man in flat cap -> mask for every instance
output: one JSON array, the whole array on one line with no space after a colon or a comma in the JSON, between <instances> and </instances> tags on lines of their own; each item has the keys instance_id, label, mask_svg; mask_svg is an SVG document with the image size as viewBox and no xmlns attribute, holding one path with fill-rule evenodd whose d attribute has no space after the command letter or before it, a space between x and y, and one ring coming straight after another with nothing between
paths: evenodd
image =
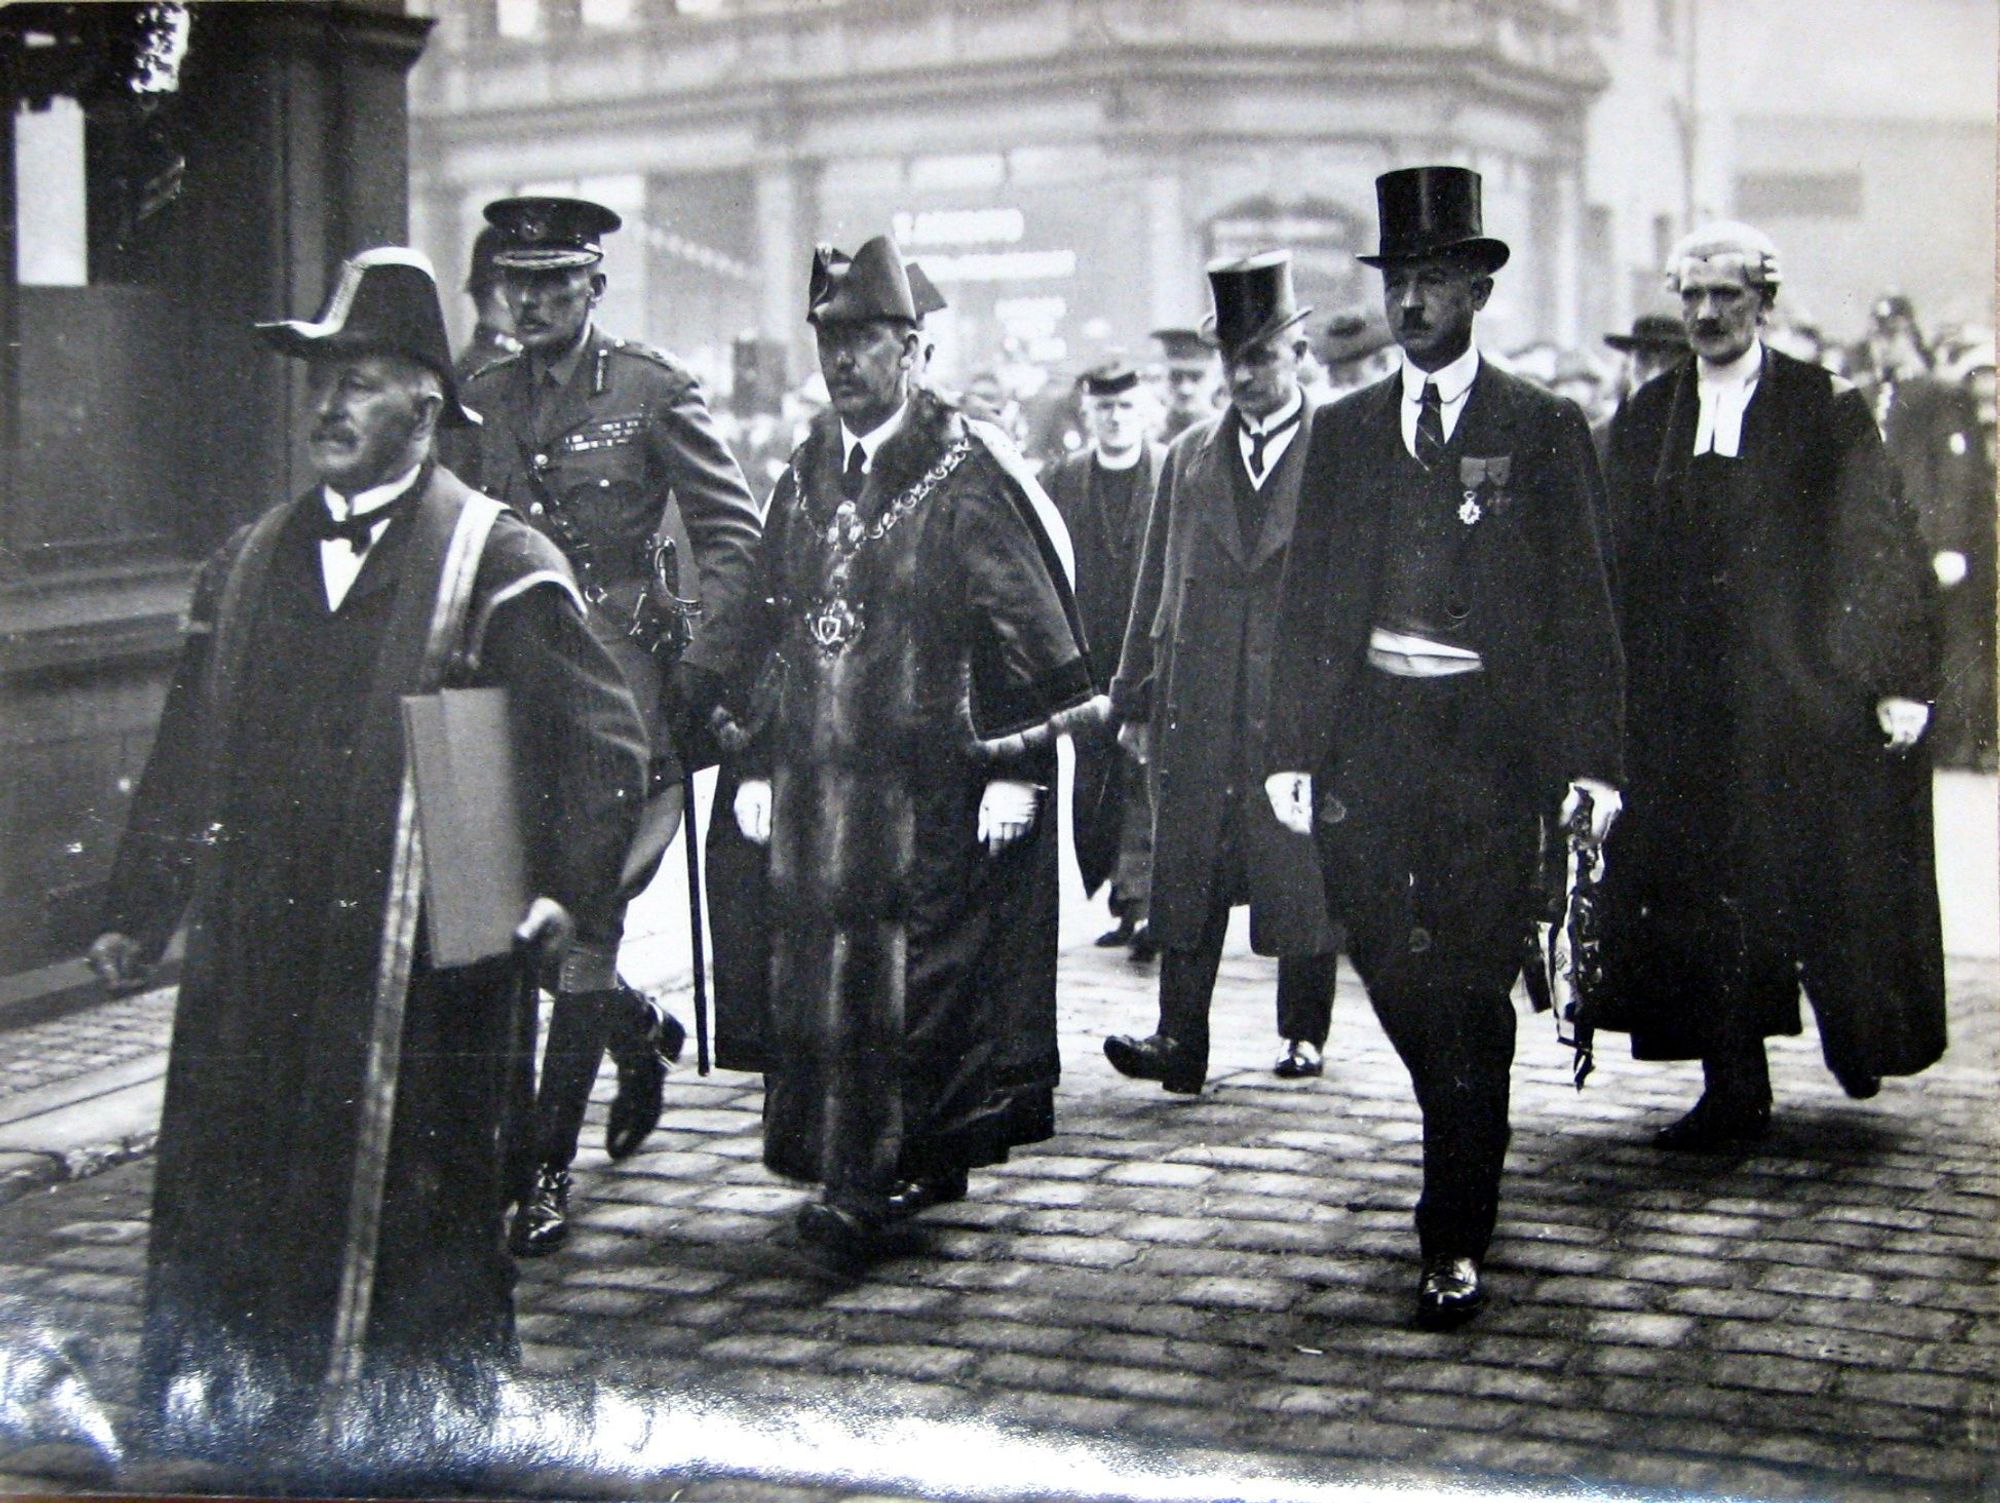
<instances>
[{"instance_id":1,"label":"man in flat cap","mask_svg":"<svg viewBox=\"0 0 2000 1503\"><path fill-rule=\"evenodd\" d=\"M1168 444L1189 428L1215 416L1216 366L1215 348L1194 328L1168 327L1154 330L1151 337L1161 350L1164 412L1160 441Z\"/></svg>"},{"instance_id":2,"label":"man in flat cap","mask_svg":"<svg viewBox=\"0 0 2000 1503\"><path fill-rule=\"evenodd\" d=\"M1654 1136L1662 1149L1740 1151L1768 1133L1772 1102L1764 1038L1798 1031L1801 984L1816 1013L1824 1059L1851 1096L1873 1096L1883 1076L1916 1073L1945 1047L1943 976L1925 733L1935 673L1932 579L1910 508L1899 500L1867 401L1844 380L1765 346L1760 333L1780 286L1777 249L1750 225L1722 223L1699 228L1676 247L1667 270L1696 359L1636 393L1614 427L1610 472L1621 614L1629 667L1629 816L1610 841L1603 898L1606 1005L1598 1026L1629 1030L1640 1059L1702 1059L1705 1090L1693 1110Z\"/></svg>"},{"instance_id":3,"label":"man in flat cap","mask_svg":"<svg viewBox=\"0 0 2000 1503\"><path fill-rule=\"evenodd\" d=\"M1995 499L1983 476L1979 453L1980 421L1977 404L1960 384L1941 378L1909 297L1889 292L1873 305L1866 345L1867 396L1875 415L1900 494L1914 509L1939 589L1943 652L1935 721L1928 734L1936 764L1967 768L1991 765L1994 757Z\"/></svg>"},{"instance_id":4,"label":"man in flat cap","mask_svg":"<svg viewBox=\"0 0 2000 1503\"><path fill-rule=\"evenodd\" d=\"M1485 1299L1479 1271L1495 1226L1506 1145L1515 1022L1510 995L1534 916L1539 825L1565 823L1587 796L1597 841L1617 808L1621 729L1621 662L1597 531L1603 491L1584 416L1577 407L1483 361L1473 330L1509 250L1482 230L1479 176L1463 167L1418 167L1379 177L1380 251L1360 259L1382 271L1385 315L1404 357L1398 373L1325 409L1314 422L1275 654L1268 795L1287 828L1316 833L1330 903L1383 1028L1410 1072L1423 1121L1423 1191L1415 1213L1422 1260L1416 1314L1421 1325L1445 1328L1473 1315Z\"/></svg>"},{"instance_id":5,"label":"man in flat cap","mask_svg":"<svg viewBox=\"0 0 2000 1503\"><path fill-rule=\"evenodd\" d=\"M1210 323L1230 397L1230 406L1184 433L1170 448L1154 500L1111 699L1123 742L1150 767L1155 831L1150 929L1162 953L1157 1025L1151 1035L1107 1037L1103 1049L1116 1070L1178 1094L1198 1094L1208 1075L1210 1002L1232 906L1249 903L1253 949L1277 957L1278 1074L1284 1078L1318 1076L1328 1025L1338 956L1310 840L1280 828L1260 791L1276 610L1293 530L1301 465L1314 412L1297 382L1307 309L1294 300L1289 253L1273 252L1208 266L1215 311Z\"/></svg>"},{"instance_id":6,"label":"man in flat cap","mask_svg":"<svg viewBox=\"0 0 2000 1503\"><path fill-rule=\"evenodd\" d=\"M568 564L538 532L432 460L437 428L474 421L461 404L433 274L417 252L385 247L348 261L319 321L261 325L270 344L309 363L304 446L316 483L232 537L198 579L185 647L115 866L93 963L108 984L127 984L159 955L183 910L191 918L160 1127L140 1373L160 1444L203 1452L297 1456L319 1409L361 1383L405 1384L442 1407L476 1395L513 1356L512 1263L504 1249L502 1135L518 1044L519 965L508 957L442 969L416 931L425 894L399 703L445 685L505 688L514 762L523 778L533 900L516 935L522 944L554 939L570 922L585 943L604 939L645 776L643 727L615 665L591 636Z\"/></svg>"},{"instance_id":7,"label":"man in flat cap","mask_svg":"<svg viewBox=\"0 0 2000 1503\"><path fill-rule=\"evenodd\" d=\"M764 1163L778 1174L822 1186L798 1218L800 1237L840 1258L869 1256L910 1216L967 1192L967 1171L1052 1134L1057 1059L1054 986L1057 883L1051 718L1092 704L1092 688L1067 577L1062 524L1014 452L909 377L923 346L906 269L893 241L879 236L849 255L824 246L814 254L807 307L833 409L816 419L773 494L749 609L716 623L712 644L748 683L776 658L784 689L749 750L736 812L746 834L770 842L772 1050L765 1073Z\"/></svg>"},{"instance_id":8,"label":"man in flat cap","mask_svg":"<svg viewBox=\"0 0 2000 1503\"><path fill-rule=\"evenodd\" d=\"M675 708L709 666L699 631L672 669L635 634L672 503L695 555L701 611L709 621L729 611L747 588L761 515L692 375L667 354L599 330L592 314L606 287L600 241L621 224L613 210L580 199L531 197L496 200L485 212L500 241L492 255L523 351L485 366L467 384L467 400L487 418L479 438L476 480L557 544L574 568L599 639L619 664L646 719L652 766L646 813L628 863L626 898L638 895L653 877L681 818L684 719ZM573 947L559 980L534 1113L534 1177L514 1226L514 1249L527 1256L553 1251L567 1237L571 1166L590 1094L608 1045L618 1065L619 1085L606 1135L613 1159L632 1153L658 1120L665 1063L678 1055L684 1030L616 975L620 930L602 944Z\"/></svg>"},{"instance_id":9,"label":"man in flat cap","mask_svg":"<svg viewBox=\"0 0 2000 1503\"><path fill-rule=\"evenodd\" d=\"M1079 381L1090 445L1052 465L1044 474L1046 486L1068 529L1076 555L1076 596L1086 631L1094 684L1107 694L1125 631L1144 534L1163 454L1147 435L1155 404L1135 367L1120 358L1090 369ZM1157 953L1147 921L1151 878L1152 813L1143 766L1118 747L1109 726L1077 738L1072 824L1079 868L1088 894L1110 882L1109 903L1117 925L1096 941L1101 946L1126 946L1134 959L1144 961Z\"/></svg>"}]
</instances>

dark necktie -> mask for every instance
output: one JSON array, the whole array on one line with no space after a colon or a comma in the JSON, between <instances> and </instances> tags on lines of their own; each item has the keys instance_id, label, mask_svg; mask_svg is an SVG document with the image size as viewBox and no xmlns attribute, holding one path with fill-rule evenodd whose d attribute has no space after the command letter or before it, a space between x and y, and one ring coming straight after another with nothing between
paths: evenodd
<instances>
[{"instance_id":1,"label":"dark necktie","mask_svg":"<svg viewBox=\"0 0 2000 1503\"><path fill-rule=\"evenodd\" d=\"M356 557L366 554L371 545L376 527L400 514L405 508L407 492L404 497L399 497L387 505L344 520L336 520L324 504L319 511L315 536L323 542L345 541Z\"/></svg>"},{"instance_id":2,"label":"dark necktie","mask_svg":"<svg viewBox=\"0 0 2000 1503\"><path fill-rule=\"evenodd\" d=\"M1433 469L1442 458L1445 445L1442 417L1442 404L1441 393L1434 381L1426 381L1421 394L1420 409L1415 432L1415 455L1426 470Z\"/></svg>"},{"instance_id":3,"label":"dark necktie","mask_svg":"<svg viewBox=\"0 0 2000 1503\"><path fill-rule=\"evenodd\" d=\"M846 466L842 473L840 487L843 498L848 501L857 500L861 494L865 483L864 467L866 456L862 445L857 441L852 446L848 455Z\"/></svg>"},{"instance_id":4,"label":"dark necktie","mask_svg":"<svg viewBox=\"0 0 2000 1503\"><path fill-rule=\"evenodd\" d=\"M1278 437L1291 431L1300 422L1303 412L1302 408L1285 421L1259 431L1248 433L1251 445L1248 467L1254 483L1261 484L1265 468L1264 456L1267 446Z\"/></svg>"}]
</instances>

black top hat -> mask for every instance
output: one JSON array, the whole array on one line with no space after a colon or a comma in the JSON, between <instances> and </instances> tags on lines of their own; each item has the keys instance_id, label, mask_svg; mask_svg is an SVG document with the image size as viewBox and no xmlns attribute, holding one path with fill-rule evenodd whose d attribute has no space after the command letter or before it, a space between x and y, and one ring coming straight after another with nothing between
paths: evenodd
<instances>
[{"instance_id":1,"label":"black top hat","mask_svg":"<svg viewBox=\"0 0 2000 1503\"><path fill-rule=\"evenodd\" d=\"M1140 379L1138 371L1124 358L1113 358L1085 371L1079 380L1086 396L1096 397L1116 395L1132 390L1138 386Z\"/></svg>"},{"instance_id":2,"label":"black top hat","mask_svg":"<svg viewBox=\"0 0 2000 1503\"><path fill-rule=\"evenodd\" d=\"M1357 258L1366 265L1379 266L1452 252L1464 253L1475 261L1483 275L1504 267L1510 254L1505 242L1483 235L1480 174L1467 168L1441 165L1400 169L1380 175L1376 181L1380 230L1378 253Z\"/></svg>"},{"instance_id":3,"label":"black top hat","mask_svg":"<svg viewBox=\"0 0 2000 1503\"><path fill-rule=\"evenodd\" d=\"M493 255L494 265L505 269L544 270L592 266L602 260L601 237L621 228L621 217L603 205L580 199L550 196L532 196L498 200L485 206L485 217L500 233L503 242Z\"/></svg>"},{"instance_id":4,"label":"black top hat","mask_svg":"<svg viewBox=\"0 0 2000 1503\"><path fill-rule=\"evenodd\" d=\"M1638 350L1673 351L1685 352L1691 347L1682 321L1672 315L1661 313L1647 313L1636 316L1630 334L1613 333L1604 336L1604 344L1616 350L1629 353Z\"/></svg>"},{"instance_id":5,"label":"black top hat","mask_svg":"<svg viewBox=\"0 0 2000 1503\"><path fill-rule=\"evenodd\" d=\"M852 256L824 244L814 251L809 288L808 322L815 324L893 319L916 325L920 318L910 279L898 247L889 236L878 236L863 244Z\"/></svg>"},{"instance_id":6,"label":"black top hat","mask_svg":"<svg viewBox=\"0 0 2000 1503\"><path fill-rule=\"evenodd\" d=\"M1195 328L1169 327L1153 330L1150 337L1161 345L1165 360L1169 362L1209 362L1214 354L1212 348Z\"/></svg>"},{"instance_id":7,"label":"black top hat","mask_svg":"<svg viewBox=\"0 0 2000 1503\"><path fill-rule=\"evenodd\" d=\"M945 310L948 305L943 295L917 261L905 262L905 271L912 296L913 304L919 322L931 314Z\"/></svg>"},{"instance_id":8,"label":"black top hat","mask_svg":"<svg viewBox=\"0 0 2000 1503\"><path fill-rule=\"evenodd\" d=\"M1385 322L1360 313L1349 313L1335 317L1326 327L1321 347L1322 359L1331 367L1363 359L1391 346L1395 341Z\"/></svg>"},{"instance_id":9,"label":"black top hat","mask_svg":"<svg viewBox=\"0 0 2000 1503\"><path fill-rule=\"evenodd\" d=\"M1292 281L1290 252L1272 251L1241 258L1227 258L1211 262L1206 269L1215 310L1203 323L1203 335L1225 351L1231 351L1270 337L1301 321L1313 310L1297 306Z\"/></svg>"},{"instance_id":10,"label":"black top hat","mask_svg":"<svg viewBox=\"0 0 2000 1503\"><path fill-rule=\"evenodd\" d=\"M419 252L402 246L369 249L344 262L318 319L263 322L254 326L267 343L285 354L306 359L335 354L388 354L408 359L433 371L443 383L445 403L441 421L449 425L478 425L480 416L461 405L446 327L431 263Z\"/></svg>"}]
</instances>

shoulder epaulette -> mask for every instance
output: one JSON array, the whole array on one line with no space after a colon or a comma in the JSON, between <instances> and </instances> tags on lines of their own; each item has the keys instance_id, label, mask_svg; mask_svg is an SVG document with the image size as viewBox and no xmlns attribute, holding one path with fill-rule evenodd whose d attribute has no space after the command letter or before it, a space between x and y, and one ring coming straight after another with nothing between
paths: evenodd
<instances>
[{"instance_id":1,"label":"shoulder epaulette","mask_svg":"<svg viewBox=\"0 0 2000 1503\"><path fill-rule=\"evenodd\" d=\"M688 375L686 368L666 352L640 342L614 338L608 347L613 353L625 355L646 361L678 375Z\"/></svg>"},{"instance_id":2,"label":"shoulder epaulette","mask_svg":"<svg viewBox=\"0 0 2000 1503\"><path fill-rule=\"evenodd\" d=\"M498 369L522 358L524 351L517 350L500 355L483 363L470 372L465 379L468 384L477 380Z\"/></svg>"}]
</instances>

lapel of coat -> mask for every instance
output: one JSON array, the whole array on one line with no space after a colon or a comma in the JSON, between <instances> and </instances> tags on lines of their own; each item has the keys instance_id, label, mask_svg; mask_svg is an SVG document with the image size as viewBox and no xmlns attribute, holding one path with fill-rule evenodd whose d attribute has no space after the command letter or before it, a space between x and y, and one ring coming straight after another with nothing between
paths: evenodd
<instances>
[{"instance_id":1,"label":"lapel of coat","mask_svg":"<svg viewBox=\"0 0 2000 1503\"><path fill-rule=\"evenodd\" d=\"M1299 488L1316 406L1305 397L1298 430L1266 481L1267 505L1262 529L1256 546L1248 558L1247 567L1253 574L1289 545L1295 525Z\"/></svg>"},{"instance_id":2,"label":"lapel of coat","mask_svg":"<svg viewBox=\"0 0 2000 1503\"><path fill-rule=\"evenodd\" d=\"M1213 423L1190 457L1188 483L1190 495L1197 499L1203 523L1216 534L1227 554L1241 567L1246 561L1235 499L1235 479L1242 466L1234 406L1229 407Z\"/></svg>"},{"instance_id":3,"label":"lapel of coat","mask_svg":"<svg viewBox=\"0 0 2000 1503\"><path fill-rule=\"evenodd\" d=\"M1675 384L1654 477L1654 488L1661 502L1671 508L1682 489L1691 458L1698 416L1696 361L1687 360L1673 377Z\"/></svg>"},{"instance_id":4,"label":"lapel of coat","mask_svg":"<svg viewBox=\"0 0 2000 1503\"><path fill-rule=\"evenodd\" d=\"M1358 651L1370 625L1379 589L1384 526L1403 451L1400 422L1401 376L1398 370L1351 400L1356 409L1331 451L1337 462L1321 501L1333 512L1328 588L1346 625L1330 643L1337 656Z\"/></svg>"}]
</instances>

